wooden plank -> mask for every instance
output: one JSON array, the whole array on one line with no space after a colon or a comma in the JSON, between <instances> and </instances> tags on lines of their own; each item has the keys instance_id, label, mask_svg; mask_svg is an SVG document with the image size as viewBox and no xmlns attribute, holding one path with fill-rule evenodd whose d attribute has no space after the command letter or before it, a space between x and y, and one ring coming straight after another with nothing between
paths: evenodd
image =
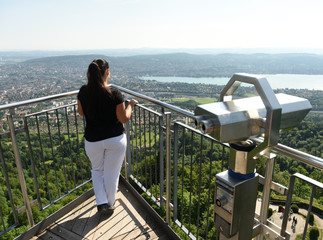
<instances>
[{"instance_id":1,"label":"wooden plank","mask_svg":"<svg viewBox=\"0 0 323 240\"><path fill-rule=\"evenodd\" d=\"M104 239L110 239L117 240L122 239L126 240L131 239L170 239L167 234L161 226L161 223L157 223L155 219L146 208L142 206L135 196L129 192L125 186L121 185L116 197L115 210L113 214L109 216L105 214L101 214L97 212L95 197L95 195L83 202L82 202L68 213L49 226L47 226L46 232L42 233L39 238L32 239L30 240L43 239L60 240L85 239L89 240Z\"/></svg>"},{"instance_id":2,"label":"wooden plank","mask_svg":"<svg viewBox=\"0 0 323 240\"><path fill-rule=\"evenodd\" d=\"M38 223L33 227L28 230L15 239L18 240L22 240L29 239L32 237L37 235L42 231L52 224L52 223L61 218L65 215L72 210L82 202L83 202L87 199L92 198L94 194L93 187L92 189L83 194L82 195L54 213L44 220Z\"/></svg>"},{"instance_id":3,"label":"wooden plank","mask_svg":"<svg viewBox=\"0 0 323 240\"><path fill-rule=\"evenodd\" d=\"M144 235L150 237L154 237L158 240L158 235L154 232L156 228L157 231L161 236L164 235L163 231L159 229L157 224L148 214L137 202L135 198L124 188L121 186L119 191L117 195L117 199L115 205L115 210L113 216L100 216L100 222L97 226L90 239L96 239L100 238L105 239L130 239L140 237ZM168 239L167 237L164 239Z\"/></svg>"},{"instance_id":4,"label":"wooden plank","mask_svg":"<svg viewBox=\"0 0 323 240\"><path fill-rule=\"evenodd\" d=\"M72 230L73 227L76 219L77 219L79 215L82 211L82 208L86 207L88 205L92 206L91 205L94 200L95 202L95 197L92 196L92 197L79 205L63 217L56 221L56 223L69 230Z\"/></svg>"},{"instance_id":5,"label":"wooden plank","mask_svg":"<svg viewBox=\"0 0 323 240\"><path fill-rule=\"evenodd\" d=\"M83 231L91 217L91 215L92 211L96 211L96 202L94 199L93 201L86 204L81 209L78 214L79 214L77 218L75 219L72 231L78 234L83 236Z\"/></svg>"},{"instance_id":6,"label":"wooden plank","mask_svg":"<svg viewBox=\"0 0 323 240\"><path fill-rule=\"evenodd\" d=\"M123 240L134 239L138 240L143 239L141 240L152 239L157 239L168 240L169 238L168 236L162 233L160 234L158 234L153 230L148 227L144 228L138 228L130 232L114 237L110 238L112 240Z\"/></svg>"},{"instance_id":7,"label":"wooden plank","mask_svg":"<svg viewBox=\"0 0 323 240\"><path fill-rule=\"evenodd\" d=\"M93 239L104 238L102 239L107 239L115 237L135 230L136 229L146 226L146 221L140 215L133 206L132 207L133 202L131 202L124 196L122 191L117 192L117 199L115 205L115 210L113 216L107 216L101 215L101 221L97 227L98 231L93 234Z\"/></svg>"},{"instance_id":8,"label":"wooden plank","mask_svg":"<svg viewBox=\"0 0 323 240\"><path fill-rule=\"evenodd\" d=\"M87 222L87 223L84 228L81 235L87 238L88 239L93 239L93 235L96 230L97 230L97 226L99 225L100 219L100 214L97 212L96 203L91 210L90 215L89 213L89 218Z\"/></svg>"},{"instance_id":9,"label":"wooden plank","mask_svg":"<svg viewBox=\"0 0 323 240\"><path fill-rule=\"evenodd\" d=\"M70 231L59 225L55 224L50 229L46 229L49 231L58 236L62 237L63 239L74 240L79 240L86 239L81 236L71 231Z\"/></svg>"},{"instance_id":10,"label":"wooden plank","mask_svg":"<svg viewBox=\"0 0 323 240\"><path fill-rule=\"evenodd\" d=\"M55 234L49 231L45 231L43 232L38 236L40 238L38 239L46 240L50 239L51 240L67 240L63 238L59 236L58 236Z\"/></svg>"},{"instance_id":11,"label":"wooden plank","mask_svg":"<svg viewBox=\"0 0 323 240\"><path fill-rule=\"evenodd\" d=\"M132 231L122 234L115 237L112 237L111 240L114 239L112 240L131 239L137 239L138 236L140 236L145 233L148 232L149 228L145 229L146 228L137 228Z\"/></svg>"},{"instance_id":12,"label":"wooden plank","mask_svg":"<svg viewBox=\"0 0 323 240\"><path fill-rule=\"evenodd\" d=\"M133 196L135 200L134 200L137 205L140 205L140 209L144 210L139 212L146 215L144 216L148 216L153 218L156 223L158 223L159 227L165 235L166 234L167 234L169 239L180 240L182 240L161 217L145 200L135 189L134 187L121 176L120 178L120 182L122 187L125 188L128 193L129 193L126 197ZM138 207L135 205L134 205L134 206Z\"/></svg>"},{"instance_id":13,"label":"wooden plank","mask_svg":"<svg viewBox=\"0 0 323 240\"><path fill-rule=\"evenodd\" d=\"M115 206L115 210L112 216L101 214L96 214L99 216L99 220L98 224L95 228L95 231L92 232L92 239L99 239L97 238L104 239L108 239L116 234L121 231L125 231L124 226L125 226L123 222L127 217L123 212L121 208L119 208L117 202L116 202Z\"/></svg>"},{"instance_id":14,"label":"wooden plank","mask_svg":"<svg viewBox=\"0 0 323 240\"><path fill-rule=\"evenodd\" d=\"M28 240L39 240L41 239L36 236L33 237Z\"/></svg>"}]
</instances>

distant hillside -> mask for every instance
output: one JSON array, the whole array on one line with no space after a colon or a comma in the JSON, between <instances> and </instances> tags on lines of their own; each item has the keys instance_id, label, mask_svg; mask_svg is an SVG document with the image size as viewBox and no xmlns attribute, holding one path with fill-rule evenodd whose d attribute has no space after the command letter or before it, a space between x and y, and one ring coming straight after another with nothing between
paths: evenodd
<instances>
[{"instance_id":1,"label":"distant hillside","mask_svg":"<svg viewBox=\"0 0 323 240\"><path fill-rule=\"evenodd\" d=\"M49 68L54 67L54 68L58 67L67 66L71 67L78 68L82 67L83 68L87 67L92 60L96 58L107 58L107 56L101 55L67 55L65 56L45 57L41 58L37 58L25 61L21 64L27 66L25 65L29 65L34 67L38 66L37 65L41 67L47 66Z\"/></svg>"},{"instance_id":2,"label":"distant hillside","mask_svg":"<svg viewBox=\"0 0 323 240\"><path fill-rule=\"evenodd\" d=\"M36 64L59 67L60 66L66 66L86 69L90 61L97 57L104 57L110 62L111 70L132 76L152 75L155 76L176 76L199 77L207 77L230 76L234 73L241 72L260 74L323 74L323 55L307 54L229 54L207 55L198 55L183 53L175 53L173 54L147 55L143 55L124 57L115 57L92 55L80 55L52 57L28 60L22 64L30 65Z\"/></svg>"}]
</instances>

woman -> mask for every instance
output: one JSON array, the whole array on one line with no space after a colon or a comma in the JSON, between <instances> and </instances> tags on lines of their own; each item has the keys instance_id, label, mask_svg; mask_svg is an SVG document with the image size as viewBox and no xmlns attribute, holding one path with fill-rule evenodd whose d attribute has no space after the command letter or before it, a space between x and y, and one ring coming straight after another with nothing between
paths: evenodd
<instances>
[{"instance_id":1,"label":"woman","mask_svg":"<svg viewBox=\"0 0 323 240\"><path fill-rule=\"evenodd\" d=\"M132 99L126 109L122 94L118 89L107 86L110 75L108 62L103 59L95 59L90 64L88 68L87 75L88 83L80 88L78 95L78 111L81 116L85 116L86 121L85 134L85 150L92 164L92 180L96 198L97 208L99 212L113 213L115 198L120 172L126 149L126 137L124 130L123 123L125 123L130 119L133 107L139 102Z\"/></svg>"}]
</instances>

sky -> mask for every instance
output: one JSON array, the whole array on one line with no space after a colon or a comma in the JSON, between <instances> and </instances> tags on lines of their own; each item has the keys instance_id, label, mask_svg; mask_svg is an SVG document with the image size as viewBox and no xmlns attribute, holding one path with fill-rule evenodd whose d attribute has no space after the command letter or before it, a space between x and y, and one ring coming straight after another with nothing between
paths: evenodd
<instances>
[{"instance_id":1,"label":"sky","mask_svg":"<svg viewBox=\"0 0 323 240\"><path fill-rule=\"evenodd\" d=\"M109 49L164 48L266 48L323 49L323 33L322 29L323 17L323 0L317 0L52 0L0 0L0 51L25 50L76 50Z\"/></svg>"}]
</instances>

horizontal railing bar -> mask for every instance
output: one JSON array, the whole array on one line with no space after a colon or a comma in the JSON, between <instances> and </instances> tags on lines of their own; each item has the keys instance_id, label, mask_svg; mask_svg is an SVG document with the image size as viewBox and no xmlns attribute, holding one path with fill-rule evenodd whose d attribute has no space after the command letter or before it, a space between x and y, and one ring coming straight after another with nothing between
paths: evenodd
<instances>
[{"instance_id":1,"label":"horizontal railing bar","mask_svg":"<svg viewBox=\"0 0 323 240\"><path fill-rule=\"evenodd\" d=\"M271 184L271 189L283 195L287 195L288 188L287 188L284 186L278 183L272 181ZM259 175L259 183L263 185L265 184L265 178L261 175Z\"/></svg>"},{"instance_id":2,"label":"horizontal railing bar","mask_svg":"<svg viewBox=\"0 0 323 240\"><path fill-rule=\"evenodd\" d=\"M180 227L185 234L193 240L196 240L196 237L182 224L184 223L182 223L178 220L175 221L175 222L178 226L179 227Z\"/></svg>"},{"instance_id":3,"label":"horizontal railing bar","mask_svg":"<svg viewBox=\"0 0 323 240\"><path fill-rule=\"evenodd\" d=\"M320 182L314 179L308 177L304 175L299 173L295 173L294 176L308 183L321 189L323 189L323 183Z\"/></svg>"},{"instance_id":4,"label":"horizontal railing bar","mask_svg":"<svg viewBox=\"0 0 323 240\"><path fill-rule=\"evenodd\" d=\"M8 232L18 226L20 225L16 223L11 226L5 229L4 231L0 232L0 236L7 232Z\"/></svg>"},{"instance_id":5,"label":"horizontal railing bar","mask_svg":"<svg viewBox=\"0 0 323 240\"><path fill-rule=\"evenodd\" d=\"M228 143L222 143L218 141L218 140L214 138L209 135L204 134L199 130L195 128L193 128L185 124L180 122L177 122L175 123L185 128L198 134L202 135L206 138L214 141L218 144L222 145L226 147L230 147Z\"/></svg>"},{"instance_id":6,"label":"horizontal railing bar","mask_svg":"<svg viewBox=\"0 0 323 240\"><path fill-rule=\"evenodd\" d=\"M87 191L61 208L40 222L35 225L34 227L30 228L25 232L16 238L14 239L18 240L31 239L38 234L51 225L56 221L61 218L65 215L70 212L78 206L79 206L89 199L94 195L94 191L92 187L91 189Z\"/></svg>"},{"instance_id":7,"label":"horizontal railing bar","mask_svg":"<svg viewBox=\"0 0 323 240\"><path fill-rule=\"evenodd\" d=\"M153 98L147 96L119 86L112 84L108 85L116 88L123 92L127 93L128 94L144 100L152 103L159 106L169 109L173 111L181 114L187 117L194 118L194 113L191 112L169 104L163 102Z\"/></svg>"},{"instance_id":8,"label":"horizontal railing bar","mask_svg":"<svg viewBox=\"0 0 323 240\"><path fill-rule=\"evenodd\" d=\"M27 105L33 104L50 100L52 100L65 97L76 95L79 91L77 90L78 91L73 91L59 94L51 95L49 96L32 99L27 100L18 102L11 103L3 105L0 105L0 111L2 110L11 109Z\"/></svg>"},{"instance_id":9,"label":"horizontal railing bar","mask_svg":"<svg viewBox=\"0 0 323 240\"><path fill-rule=\"evenodd\" d=\"M284 145L280 144L279 144L272 149L278 153L279 153L292 158L306 164L317 168L323 170L323 159L300 151ZM263 142L263 138L255 138L257 139L252 139L254 140L258 143L259 143Z\"/></svg>"},{"instance_id":10,"label":"horizontal railing bar","mask_svg":"<svg viewBox=\"0 0 323 240\"><path fill-rule=\"evenodd\" d=\"M157 198L153 196L153 194L148 191L142 183L141 185L141 182L137 180L137 178L131 174L129 177L133 180L131 181L135 181L133 182L136 183L139 188L148 195L151 200L153 200L154 203L160 207L160 203ZM164 200L166 200L165 198Z\"/></svg>"},{"instance_id":11,"label":"horizontal railing bar","mask_svg":"<svg viewBox=\"0 0 323 240\"><path fill-rule=\"evenodd\" d=\"M183 115L190 118L194 118L194 113L191 112L172 105L147 96L119 86L112 84L108 85L116 88L123 92L136 97L160 106L174 111ZM74 91L53 95L44 97L42 97L28 100L1 105L0 106L0 111L3 110L10 109L22 106L27 105L33 104L45 101L52 100L65 97L72 96L78 94L78 90Z\"/></svg>"},{"instance_id":12,"label":"horizontal railing bar","mask_svg":"<svg viewBox=\"0 0 323 240\"><path fill-rule=\"evenodd\" d=\"M10 138L11 136L9 132L5 133L0 134L0 139ZM25 129L24 128L20 128L15 130L15 134L24 133L25 131Z\"/></svg>"},{"instance_id":13,"label":"horizontal railing bar","mask_svg":"<svg viewBox=\"0 0 323 240\"><path fill-rule=\"evenodd\" d=\"M144 105L139 104L135 105L147 111L152 113L153 114L158 116L162 116L162 114L155 111L151 109L144 106Z\"/></svg>"},{"instance_id":14,"label":"horizontal railing bar","mask_svg":"<svg viewBox=\"0 0 323 240\"><path fill-rule=\"evenodd\" d=\"M254 224L253 229L253 235L252 236L253 238L260 234L261 228L261 224L257 222L257 224ZM256 222L256 219L255 220Z\"/></svg>"},{"instance_id":15,"label":"horizontal railing bar","mask_svg":"<svg viewBox=\"0 0 323 240\"><path fill-rule=\"evenodd\" d=\"M267 218L267 223L266 225L270 228L277 232L280 232L281 231L281 227L277 225L268 219ZM287 235L285 239L290 239L290 233L288 232L286 232L286 236Z\"/></svg>"},{"instance_id":16,"label":"horizontal railing bar","mask_svg":"<svg viewBox=\"0 0 323 240\"><path fill-rule=\"evenodd\" d=\"M73 103L69 104L53 108L44 110L37 112L25 115L25 117L29 117L41 114L48 112L49 112L61 109L68 107L70 107L76 105L76 103Z\"/></svg>"},{"instance_id":17,"label":"horizontal railing bar","mask_svg":"<svg viewBox=\"0 0 323 240\"><path fill-rule=\"evenodd\" d=\"M313 166L322 170L323 168L323 160L317 157L300 151L286 146L281 144L279 144L273 148L275 151L284 155L300 161L311 166ZM194 113L190 112L169 104L160 101L142 94L141 94L113 84L109 85L117 88L121 91L131 95L142 99L160 106L167 108L191 118L194 118ZM73 91L65 93L59 94L28 100L4 105L0 105L0 110L3 110L17 107L25 105L32 104L44 101L49 100L76 95L79 91ZM263 138L256 138L255 141L259 143L263 142ZM191 128L189 129L196 131L195 129Z\"/></svg>"},{"instance_id":18,"label":"horizontal railing bar","mask_svg":"<svg viewBox=\"0 0 323 240\"><path fill-rule=\"evenodd\" d=\"M24 206L20 207L20 208L16 210L18 214L19 214L26 210L26 206ZM31 203L30 201L30 205L31 207L37 204L38 202L38 200L37 199L33 200Z\"/></svg>"},{"instance_id":19,"label":"horizontal railing bar","mask_svg":"<svg viewBox=\"0 0 323 240\"><path fill-rule=\"evenodd\" d=\"M56 198L56 199L52 201L48 204L43 207L43 210L49 207L57 202L66 196L67 196L74 191L83 186L89 182L93 180L91 179L89 180L88 180L84 182L81 184L80 184L74 188L70 190L66 193L62 195L58 198Z\"/></svg>"}]
</instances>

